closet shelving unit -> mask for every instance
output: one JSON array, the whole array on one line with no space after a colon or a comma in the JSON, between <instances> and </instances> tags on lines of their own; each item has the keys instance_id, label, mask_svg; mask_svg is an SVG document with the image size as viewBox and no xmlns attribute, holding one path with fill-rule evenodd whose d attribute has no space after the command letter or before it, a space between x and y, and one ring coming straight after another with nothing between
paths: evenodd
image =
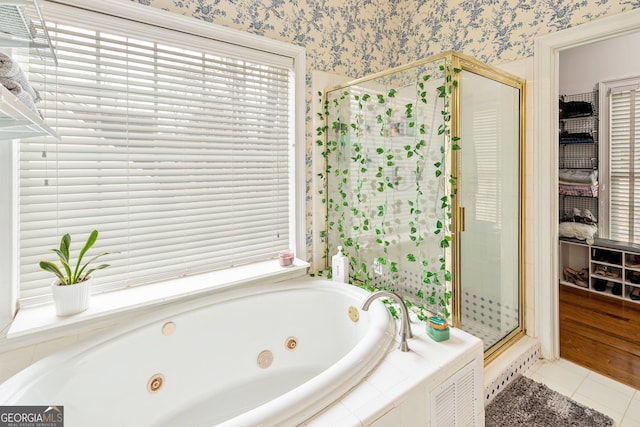
<instances>
[{"instance_id":1,"label":"closet shelving unit","mask_svg":"<svg viewBox=\"0 0 640 427\"><path fill-rule=\"evenodd\" d=\"M636 303L640 303L640 245L625 243L604 239L595 239L594 245L589 245L584 242L573 239L560 239L560 269L559 276L561 285L577 287L581 289L586 289L592 292L617 298ZM588 269L587 288L583 288L564 279L562 270L566 265L575 270Z\"/></svg>"},{"instance_id":2,"label":"closet shelving unit","mask_svg":"<svg viewBox=\"0 0 640 427\"><path fill-rule=\"evenodd\" d=\"M57 59L48 34L37 0L0 0L0 48L6 48L13 52L27 51L30 56L38 56L44 60L51 60L57 65ZM39 115L27 107L6 88L0 84L0 140L11 140L43 135L57 136L51 128L47 126Z\"/></svg>"},{"instance_id":3,"label":"closet shelving unit","mask_svg":"<svg viewBox=\"0 0 640 427\"><path fill-rule=\"evenodd\" d=\"M559 244L559 276L561 285L576 287L600 294L640 304L640 245L599 238L595 238L593 244L588 244L583 241L570 238L561 238ZM572 169L583 171L596 171L598 167L598 91L580 94L560 96L560 103L576 102L582 105L591 104L591 112L576 113L560 118L559 151L559 168ZM591 194L573 195L562 194L562 186L560 190L560 220L572 220L574 206L580 210L589 209L598 219L598 189L595 185ZM586 280L572 282L564 276L564 267L568 267L575 271L586 271Z\"/></svg>"},{"instance_id":4,"label":"closet shelving unit","mask_svg":"<svg viewBox=\"0 0 640 427\"><path fill-rule=\"evenodd\" d=\"M591 108L582 112L573 111L569 114L565 112L561 112L559 120L559 168L564 169L571 169L581 171L598 171L598 91L591 92L560 96L560 103L569 103L575 105L585 105L590 104ZM591 190L576 194L569 192L561 184L559 191L560 220L570 220L573 216L573 207L581 210L588 209L598 219L598 185L591 186Z\"/></svg>"}]
</instances>

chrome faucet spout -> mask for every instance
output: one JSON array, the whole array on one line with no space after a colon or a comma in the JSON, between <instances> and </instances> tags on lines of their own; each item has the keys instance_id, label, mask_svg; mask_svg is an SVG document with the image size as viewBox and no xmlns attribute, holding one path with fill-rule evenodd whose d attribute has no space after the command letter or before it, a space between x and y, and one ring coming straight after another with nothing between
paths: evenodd
<instances>
[{"instance_id":1,"label":"chrome faucet spout","mask_svg":"<svg viewBox=\"0 0 640 427\"><path fill-rule=\"evenodd\" d=\"M404 352L410 351L407 342L407 338L412 338L413 336L411 330L408 310L405 303L401 297L394 292L388 291L379 291L370 295L363 303L361 307L362 310L367 311L370 305L375 299L382 298L389 298L394 300L400 306L401 314L400 340L399 349Z\"/></svg>"}]
</instances>

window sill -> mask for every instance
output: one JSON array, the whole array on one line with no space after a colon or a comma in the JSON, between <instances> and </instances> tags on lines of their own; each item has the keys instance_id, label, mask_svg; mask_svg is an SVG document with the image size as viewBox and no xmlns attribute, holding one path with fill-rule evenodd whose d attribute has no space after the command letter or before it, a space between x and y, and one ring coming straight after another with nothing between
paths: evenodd
<instances>
[{"instance_id":1,"label":"window sill","mask_svg":"<svg viewBox=\"0 0 640 427\"><path fill-rule=\"evenodd\" d=\"M280 267L276 260L262 262L205 274L180 278L155 284L135 287L122 290L92 295L89 309L81 313L64 317L57 317L52 303L20 309L9 328L5 339L22 338L34 338L46 334L76 329L83 325L109 319L115 315L131 314L172 302L179 302L195 297L202 297L233 286L258 281L275 282L306 275L309 264L297 259L291 267Z\"/></svg>"}]
</instances>

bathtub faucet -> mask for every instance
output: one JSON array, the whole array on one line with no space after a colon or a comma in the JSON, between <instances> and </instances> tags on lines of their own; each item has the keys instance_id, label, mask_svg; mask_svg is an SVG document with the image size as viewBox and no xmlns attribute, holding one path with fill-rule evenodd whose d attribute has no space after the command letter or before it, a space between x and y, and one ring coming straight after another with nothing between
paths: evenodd
<instances>
[{"instance_id":1,"label":"bathtub faucet","mask_svg":"<svg viewBox=\"0 0 640 427\"><path fill-rule=\"evenodd\" d=\"M390 298L397 302L401 309L401 313L400 342L399 349L403 352L410 351L407 342L407 338L412 338L413 336L411 330L408 310L404 301L398 294L390 291L379 291L370 295L363 303L361 309L367 311L372 301L378 298Z\"/></svg>"}]
</instances>

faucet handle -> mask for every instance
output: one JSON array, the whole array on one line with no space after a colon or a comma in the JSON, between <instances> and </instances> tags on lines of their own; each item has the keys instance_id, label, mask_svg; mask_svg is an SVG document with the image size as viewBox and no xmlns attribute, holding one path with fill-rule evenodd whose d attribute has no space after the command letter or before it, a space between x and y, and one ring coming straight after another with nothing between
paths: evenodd
<instances>
[{"instance_id":1,"label":"faucet handle","mask_svg":"<svg viewBox=\"0 0 640 427\"><path fill-rule=\"evenodd\" d=\"M401 326L399 336L400 334L400 342L399 349L404 352L410 351L406 340L413 337L410 322L408 310L404 301L397 293L389 291L378 291L368 296L368 297L363 303L361 307L362 310L367 311L372 301L378 298L389 298L394 300L400 306L401 314Z\"/></svg>"}]
</instances>

